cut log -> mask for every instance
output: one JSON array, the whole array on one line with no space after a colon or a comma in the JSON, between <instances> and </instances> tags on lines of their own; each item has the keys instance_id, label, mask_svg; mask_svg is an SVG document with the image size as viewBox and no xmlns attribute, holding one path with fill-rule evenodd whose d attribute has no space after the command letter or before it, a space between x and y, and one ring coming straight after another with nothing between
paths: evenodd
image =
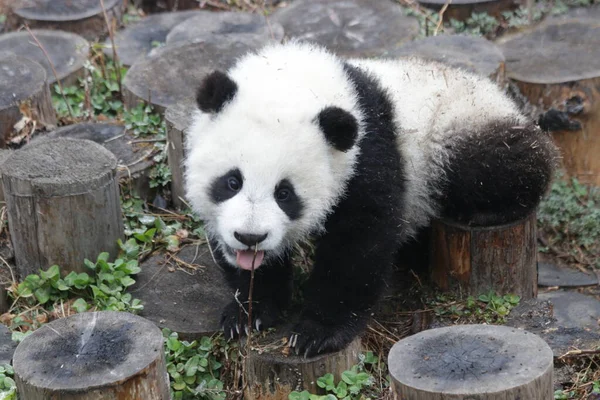
<instances>
[{"instance_id":1,"label":"cut log","mask_svg":"<svg viewBox=\"0 0 600 400\"><path fill-rule=\"evenodd\" d=\"M95 260L100 252L107 252L114 258L118 252L117 240L123 237L124 230L120 205L118 183L115 176L117 163L115 156L105 148L89 140L63 139L40 140L30 144L13 153L0 168L7 207L10 233L15 253L17 272L21 278L55 264L61 267L64 274L74 271L80 272L84 270L84 259Z\"/></svg>"},{"instance_id":2,"label":"cut log","mask_svg":"<svg viewBox=\"0 0 600 400\"><path fill-rule=\"evenodd\" d=\"M220 319L223 310L234 298L234 292L230 289L220 268L213 260L209 249L206 244L196 246L188 245L175 254L164 254L153 256L141 265L142 270L136 277L136 283L130 287L129 293L143 302L144 308L139 314L162 328L166 328L178 333L183 340L199 340L204 336L209 336L221 331Z\"/></svg>"},{"instance_id":3,"label":"cut log","mask_svg":"<svg viewBox=\"0 0 600 400\"><path fill-rule=\"evenodd\" d=\"M198 109L194 102L183 102L174 105L168 108L165 113L165 120L167 125L168 145L168 163L172 174L171 181L172 200L175 207L181 209L185 207L184 172L184 168L183 163L185 155L185 132L192 120L192 114Z\"/></svg>"},{"instance_id":4,"label":"cut log","mask_svg":"<svg viewBox=\"0 0 600 400\"><path fill-rule=\"evenodd\" d=\"M212 43L192 43L165 47L158 49L154 53L134 64L128 72L124 80L125 104L131 109L141 102L152 104L158 113L163 113L168 106L181 102L195 99L196 91L205 75L216 69L227 69L239 57L253 49L245 44L228 40L224 40Z\"/></svg>"},{"instance_id":5,"label":"cut log","mask_svg":"<svg viewBox=\"0 0 600 400\"><path fill-rule=\"evenodd\" d=\"M297 38L318 43L327 47L332 51L343 56L352 57L375 57L383 55L404 43L409 42L419 34L419 24L416 18L405 16L400 5L390 1L374 0L325 0L321 1L307 0L295 0L288 7L276 10L270 20L279 23L283 26L286 37Z\"/></svg>"},{"instance_id":6,"label":"cut log","mask_svg":"<svg viewBox=\"0 0 600 400\"><path fill-rule=\"evenodd\" d=\"M49 55L50 62L27 31L12 32L0 36L0 53L10 53L30 59L37 62L46 69L46 75L49 85L53 85L57 80L51 67L50 61L55 68L58 78L64 86L77 84L78 78L84 77L84 63L87 61L90 47L88 42L82 37L73 33L47 30L31 30Z\"/></svg>"},{"instance_id":7,"label":"cut log","mask_svg":"<svg viewBox=\"0 0 600 400\"><path fill-rule=\"evenodd\" d=\"M507 75L514 83L518 90L532 106L532 113L535 118L542 116L540 124L551 131L554 139L562 153L563 164L569 176L578 178L581 182L600 186L600 102L600 56L597 50L600 46L600 22L588 19L548 22L529 32L525 32L505 40L500 45L507 59Z\"/></svg>"},{"instance_id":8,"label":"cut log","mask_svg":"<svg viewBox=\"0 0 600 400\"><path fill-rule=\"evenodd\" d=\"M270 42L282 42L284 34L283 26L274 22L268 22L263 15L241 12L219 12L203 11L174 28L167 36L167 46L177 43L206 42L216 42L224 40L233 40L242 42L251 47L261 47Z\"/></svg>"},{"instance_id":9,"label":"cut log","mask_svg":"<svg viewBox=\"0 0 600 400\"><path fill-rule=\"evenodd\" d=\"M259 335L248 352L246 359L245 379L247 383L244 393L246 399L277 400L288 399L288 395L293 391L301 391L306 390L312 393L323 393L323 389L319 388L317 384L318 378L328 373L333 374L336 383L340 381L342 372L348 370L358 362L362 348L360 338L355 339L344 349L338 352L320 355L312 358L307 358L290 354L281 332L286 331L286 328L263 335Z\"/></svg>"},{"instance_id":10,"label":"cut log","mask_svg":"<svg viewBox=\"0 0 600 400\"><path fill-rule=\"evenodd\" d=\"M502 326L484 325L461 325L427 330L399 341L392 348L388 357L388 363L395 399L426 400L470 400L474 399L497 400L517 399L538 400L553 399L553 354L551 349L541 338L527 331Z\"/></svg>"},{"instance_id":11,"label":"cut log","mask_svg":"<svg viewBox=\"0 0 600 400\"><path fill-rule=\"evenodd\" d=\"M155 165L151 157L155 152L153 144L148 142L136 142L136 138L121 125L105 123L80 123L66 126L38 136L34 140L44 139L65 138L91 140L101 145L114 154L117 159L117 179L128 184L131 191L142 198L151 201L157 191L149 186L151 168Z\"/></svg>"},{"instance_id":12,"label":"cut log","mask_svg":"<svg viewBox=\"0 0 600 400\"><path fill-rule=\"evenodd\" d=\"M124 312L89 312L54 321L41 327L19 344L14 355L15 380L20 398L31 400L51 400L55 399L72 400L169 400L169 385L161 331L150 322L140 317Z\"/></svg>"},{"instance_id":13,"label":"cut log","mask_svg":"<svg viewBox=\"0 0 600 400\"><path fill-rule=\"evenodd\" d=\"M16 342L12 340L12 332L4 325L0 325L0 365L7 364L11 364L11 363L17 344Z\"/></svg>"},{"instance_id":14,"label":"cut log","mask_svg":"<svg viewBox=\"0 0 600 400\"><path fill-rule=\"evenodd\" d=\"M472 227L456 224L449 221L436 220L432 224L430 251L430 269L433 282L444 291L454 291L461 295L465 294L476 295L486 293L492 290L502 295L511 293L518 295L523 299L533 298L537 296L537 263L536 220L535 213L527 218L511 224L491 227Z\"/></svg>"},{"instance_id":15,"label":"cut log","mask_svg":"<svg viewBox=\"0 0 600 400\"><path fill-rule=\"evenodd\" d=\"M392 57L416 57L439 62L470 71L489 78L503 88L506 81L505 70L505 60L504 56L498 47L490 41L480 37L460 35L439 35L425 38L408 43L387 54Z\"/></svg>"},{"instance_id":16,"label":"cut log","mask_svg":"<svg viewBox=\"0 0 600 400\"><path fill-rule=\"evenodd\" d=\"M470 18L473 13L484 13L494 17L498 17L502 16L502 12L511 10L518 7L518 3L513 0L453 0L449 4L447 0L419 0L418 3L433 10L440 11L446 4L447 7L444 13L444 21L448 21L452 19L459 21L465 21Z\"/></svg>"},{"instance_id":17,"label":"cut log","mask_svg":"<svg viewBox=\"0 0 600 400\"><path fill-rule=\"evenodd\" d=\"M19 139L18 137L23 135L28 136L33 130L45 127L52 128L57 124L56 115L52 103L51 95L46 78L46 71L38 63L22 57L9 54L0 58L0 85L2 89L0 93L0 148L5 148L10 144L12 139Z\"/></svg>"},{"instance_id":18,"label":"cut log","mask_svg":"<svg viewBox=\"0 0 600 400\"><path fill-rule=\"evenodd\" d=\"M106 20L99 0L17 0L13 5L10 26L15 29L24 24L28 24L33 29L61 30L76 33L91 41L108 34ZM120 23L123 12L123 0L104 0L104 5L112 29L116 28Z\"/></svg>"},{"instance_id":19,"label":"cut log","mask_svg":"<svg viewBox=\"0 0 600 400\"><path fill-rule=\"evenodd\" d=\"M127 26L126 28L116 33L115 38L115 44L119 60L124 66L128 67L132 66L137 59L145 56L154 48L162 44L166 43L167 34L176 26L199 13L194 11L183 11L181 12L170 12L153 15L148 16L139 21ZM105 42L104 54L112 59L113 55L112 43L109 37Z\"/></svg>"}]
</instances>

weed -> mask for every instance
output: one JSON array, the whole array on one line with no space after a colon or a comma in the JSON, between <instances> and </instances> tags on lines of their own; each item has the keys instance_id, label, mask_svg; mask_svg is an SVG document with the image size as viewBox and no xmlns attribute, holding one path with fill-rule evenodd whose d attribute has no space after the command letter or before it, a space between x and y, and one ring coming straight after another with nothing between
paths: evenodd
<instances>
[{"instance_id":1,"label":"weed","mask_svg":"<svg viewBox=\"0 0 600 400\"><path fill-rule=\"evenodd\" d=\"M540 251L550 253L566 261L588 267L600 268L600 188L583 185L575 178L568 180L562 178L561 172L555 180L548 195L541 202L538 212L538 226L544 238L544 246L540 247Z\"/></svg>"},{"instance_id":2,"label":"weed","mask_svg":"<svg viewBox=\"0 0 600 400\"><path fill-rule=\"evenodd\" d=\"M504 323L511 310L518 305L520 301L520 297L512 294L508 294L501 296L491 290L488 294L482 294L476 298L472 296L463 301L458 301L448 294L440 295L430 303L437 317L449 318L455 321L463 323L479 323L484 322L490 324L500 324Z\"/></svg>"},{"instance_id":3,"label":"weed","mask_svg":"<svg viewBox=\"0 0 600 400\"><path fill-rule=\"evenodd\" d=\"M0 400L17 400L16 384L13 378L14 376L14 371L11 365L5 364L0 366Z\"/></svg>"},{"instance_id":4,"label":"weed","mask_svg":"<svg viewBox=\"0 0 600 400\"><path fill-rule=\"evenodd\" d=\"M221 372L223 365L219 360L223 358L230 358L230 354L236 351L236 344L228 344L220 334L215 337L202 337L200 341L195 340L191 342L179 339L178 334L167 329L163 329L163 335L165 339L165 349L167 369L171 382L171 399L176 400L198 399L223 400L227 397L221 377Z\"/></svg>"}]
</instances>

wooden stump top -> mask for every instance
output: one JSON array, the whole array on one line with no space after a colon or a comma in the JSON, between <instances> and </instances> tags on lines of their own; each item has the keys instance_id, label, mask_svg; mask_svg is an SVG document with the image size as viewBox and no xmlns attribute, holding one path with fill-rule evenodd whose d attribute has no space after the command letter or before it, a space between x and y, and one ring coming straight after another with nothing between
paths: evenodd
<instances>
[{"instance_id":1,"label":"wooden stump top","mask_svg":"<svg viewBox=\"0 0 600 400\"><path fill-rule=\"evenodd\" d=\"M54 196L70 195L87 192L102 185L108 179L113 179L113 172L117 165L117 160L112 153L100 145L88 140L81 140L61 138L60 139L42 140L30 144L13 153L0 168L6 189L7 184L11 184L11 193L23 196L33 195Z\"/></svg>"},{"instance_id":2,"label":"wooden stump top","mask_svg":"<svg viewBox=\"0 0 600 400\"><path fill-rule=\"evenodd\" d=\"M218 12L202 11L195 16L187 20L174 28L167 36L167 45L180 42L198 42L219 41L226 40L230 38L244 42L251 46L261 46L271 41L280 42L283 40L284 32L283 27L277 23L267 23L265 17L261 15L244 12Z\"/></svg>"},{"instance_id":3,"label":"wooden stump top","mask_svg":"<svg viewBox=\"0 0 600 400\"><path fill-rule=\"evenodd\" d=\"M176 261L165 255L158 255L151 258L142 265L142 272L136 276L136 282L128 291L143 302L144 308L139 314L145 318L149 319L162 328L168 328L179 333L180 337L187 340L199 339L203 336L210 335L221 330L220 321L222 309L234 299L234 294L230 289L219 266L214 263L207 245L198 246L187 246L176 254L177 258L189 264L178 267Z\"/></svg>"},{"instance_id":4,"label":"wooden stump top","mask_svg":"<svg viewBox=\"0 0 600 400\"><path fill-rule=\"evenodd\" d=\"M398 57L417 57L433 61L441 62L455 67L459 67L479 74L488 77L494 76L498 74L499 70L503 70L505 60L504 56L498 47L493 43L483 38L463 35L439 35L425 38L408 43L388 53L389 56Z\"/></svg>"},{"instance_id":5,"label":"wooden stump top","mask_svg":"<svg viewBox=\"0 0 600 400\"><path fill-rule=\"evenodd\" d=\"M236 41L224 40L212 43L192 43L166 47L158 49L152 54L134 64L128 72L124 80L124 87L134 98L148 102L158 107L159 111L164 112L164 109L173 104L195 98L196 91L204 77L215 69L227 69L239 57L253 49L246 44ZM130 105L135 102L129 101Z\"/></svg>"},{"instance_id":6,"label":"wooden stump top","mask_svg":"<svg viewBox=\"0 0 600 400\"><path fill-rule=\"evenodd\" d=\"M119 383L128 379L146 368L156 360L158 352L163 352L163 339L160 330L149 321L135 315L123 312L86 312L52 322L41 327L19 344L14 356L14 371L30 386L52 391L65 390L71 391L85 390Z\"/></svg>"},{"instance_id":7,"label":"wooden stump top","mask_svg":"<svg viewBox=\"0 0 600 400\"><path fill-rule=\"evenodd\" d=\"M484 325L461 325L427 330L399 341L392 347L388 359L389 370L393 380L421 392L435 393L439 395L474 396L501 392L527 384L547 374L553 367L553 353L549 346L539 337L526 331L502 326Z\"/></svg>"},{"instance_id":8,"label":"wooden stump top","mask_svg":"<svg viewBox=\"0 0 600 400\"><path fill-rule=\"evenodd\" d=\"M152 143L132 143L136 138L126 131L125 126L106 123L79 123L62 127L55 130L36 137L34 141L45 139L67 138L74 139L90 140L101 145L114 154L117 160L119 168L118 178L121 178L136 174L148 168L153 165L152 161L147 159L143 159L143 155L152 149Z\"/></svg>"},{"instance_id":9,"label":"wooden stump top","mask_svg":"<svg viewBox=\"0 0 600 400\"><path fill-rule=\"evenodd\" d=\"M12 340L12 332L4 325L0 325L0 364L10 364L14 353L17 346L16 342ZM2 294L6 297L6 292Z\"/></svg>"},{"instance_id":10,"label":"wooden stump top","mask_svg":"<svg viewBox=\"0 0 600 400\"><path fill-rule=\"evenodd\" d=\"M198 11L182 11L178 12L168 12L150 15L135 23L116 33L115 38L115 43L119 60L126 66L132 66L137 59L146 55L154 48L154 42L165 43L168 33L176 26L195 15L197 15ZM104 54L109 57L113 56L112 44L110 38L106 38Z\"/></svg>"},{"instance_id":11,"label":"wooden stump top","mask_svg":"<svg viewBox=\"0 0 600 400\"><path fill-rule=\"evenodd\" d=\"M99 0L19 0L13 7L13 12L20 17L31 20L42 21L75 21L91 17L103 13L102 8ZM110 10L123 0L104 0L105 9Z\"/></svg>"},{"instance_id":12,"label":"wooden stump top","mask_svg":"<svg viewBox=\"0 0 600 400\"><path fill-rule=\"evenodd\" d=\"M62 80L72 74L82 69L84 64L88 57L89 49L89 44L83 37L69 32L46 30L31 30L47 52L60 80ZM38 48L30 34L26 31L19 31L0 35L0 52L10 53L22 56L37 62L46 69L46 76L49 84L55 83L56 79L49 63L42 50Z\"/></svg>"},{"instance_id":13,"label":"wooden stump top","mask_svg":"<svg viewBox=\"0 0 600 400\"><path fill-rule=\"evenodd\" d=\"M192 122L192 118L194 113L199 111L197 104L193 101L185 101L173 105L167 108L165 112L165 119L169 125L181 132L183 132L189 127Z\"/></svg>"},{"instance_id":14,"label":"wooden stump top","mask_svg":"<svg viewBox=\"0 0 600 400\"><path fill-rule=\"evenodd\" d=\"M600 22L584 19L578 20L555 21L551 23L543 24L531 31L522 33L505 39L499 45L506 57L506 70L509 77L524 82L542 84L552 84L569 82L600 77L600 56L598 52L600 45Z\"/></svg>"},{"instance_id":15,"label":"wooden stump top","mask_svg":"<svg viewBox=\"0 0 600 400\"><path fill-rule=\"evenodd\" d=\"M296 0L286 8L277 10L272 16L271 21L278 22L283 26L286 36L316 42L343 56L356 57L369 57L383 55L417 36L419 32L419 25L416 18L405 16L400 5L391 1L373 0L326 0L322 1L306 0Z\"/></svg>"},{"instance_id":16,"label":"wooden stump top","mask_svg":"<svg viewBox=\"0 0 600 400\"><path fill-rule=\"evenodd\" d=\"M26 58L10 54L0 55L0 86L2 89L0 92L0 110L5 109L21 101L29 98L34 94L40 91L40 87L46 85L46 70L39 64Z\"/></svg>"}]
</instances>

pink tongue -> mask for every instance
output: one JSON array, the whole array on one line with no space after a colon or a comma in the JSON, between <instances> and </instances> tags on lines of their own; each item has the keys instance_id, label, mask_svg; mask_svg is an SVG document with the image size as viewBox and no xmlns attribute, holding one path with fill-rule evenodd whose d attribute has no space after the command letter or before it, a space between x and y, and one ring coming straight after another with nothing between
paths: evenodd
<instances>
[{"instance_id":1,"label":"pink tongue","mask_svg":"<svg viewBox=\"0 0 600 400\"><path fill-rule=\"evenodd\" d=\"M255 254L254 250L243 250L245 251L238 250L237 255L236 262L242 269L247 270L252 270L252 264L254 260L254 267L256 269L260 266L263 260L264 256L264 251L260 251L256 252L256 259L254 259Z\"/></svg>"}]
</instances>

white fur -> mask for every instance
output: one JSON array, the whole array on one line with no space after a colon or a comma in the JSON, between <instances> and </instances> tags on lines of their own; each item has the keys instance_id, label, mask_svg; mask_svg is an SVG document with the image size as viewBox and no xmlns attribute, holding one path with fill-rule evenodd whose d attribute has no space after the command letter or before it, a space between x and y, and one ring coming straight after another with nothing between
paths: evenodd
<instances>
[{"instance_id":1,"label":"white fur","mask_svg":"<svg viewBox=\"0 0 600 400\"><path fill-rule=\"evenodd\" d=\"M337 151L327 144L315 121L320 110L328 106L339 106L362 120L355 92L344 71L340 60L321 48L306 44L291 42L285 45L272 45L255 54L246 55L227 73L239 87L234 99L216 116L200 113L196 115L187 137L186 182L187 197L206 224L207 231L232 249L246 249L233 236L234 231L269 235L258 249L267 250L267 256L277 256L287 246L303 238L312 230L321 229L327 215L345 192L347 182L353 175L358 146L345 153ZM394 102L396 123L400 127L398 147L405 160L408 180L406 193L407 231L411 235L416 228L427 224L439 209L430 198L436 189L427 184L431 177L442 176L447 156L443 144L467 131L462 127L469 127L469 132L496 118L511 118L520 123L525 121L516 108L493 83L466 72L419 60L352 60L351 62L378 77ZM240 168L245 179L241 192L231 199L217 205L210 200L208 191L213 180L232 168ZM304 205L303 217L291 222L276 203L273 195L275 186L284 178L290 179ZM236 264L232 254L225 252L230 262ZM365 133L361 122L359 138Z\"/></svg>"}]
</instances>

